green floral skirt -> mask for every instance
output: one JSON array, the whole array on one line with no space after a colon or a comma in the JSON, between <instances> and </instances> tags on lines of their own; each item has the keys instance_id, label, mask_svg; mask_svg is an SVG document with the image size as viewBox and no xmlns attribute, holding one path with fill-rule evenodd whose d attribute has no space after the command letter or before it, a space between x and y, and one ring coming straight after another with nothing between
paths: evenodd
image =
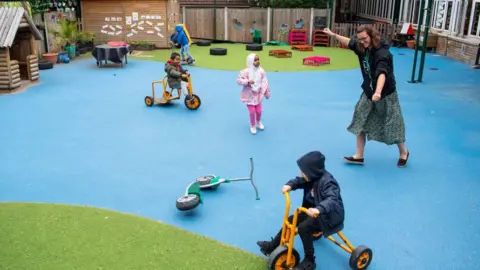
<instances>
[{"instance_id":1,"label":"green floral skirt","mask_svg":"<svg viewBox=\"0 0 480 270\"><path fill-rule=\"evenodd\" d=\"M396 144L405 142L405 126L403 117L400 106L397 92L395 92L380 100L381 101L374 102L363 93L356 105L352 121L347 130L355 135L359 135L362 131L365 133L368 140L372 140L384 143L388 145Z\"/></svg>"}]
</instances>

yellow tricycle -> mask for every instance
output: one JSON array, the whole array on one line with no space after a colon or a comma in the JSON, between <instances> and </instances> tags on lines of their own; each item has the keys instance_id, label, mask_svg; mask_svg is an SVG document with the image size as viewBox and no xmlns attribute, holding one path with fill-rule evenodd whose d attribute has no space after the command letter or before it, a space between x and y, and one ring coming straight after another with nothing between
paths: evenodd
<instances>
[{"instance_id":1,"label":"yellow tricycle","mask_svg":"<svg viewBox=\"0 0 480 270\"><path fill-rule=\"evenodd\" d=\"M307 209L303 207L296 209L291 224L288 219L290 210L290 197L288 192L285 192L286 202L286 208L284 216L284 221L282 229L280 245L269 255L268 262L268 270L292 269L300 263L300 256L298 252L294 247L294 238L298 233L297 226L298 216L300 212L306 213ZM357 270L367 269L372 259L373 255L372 251L370 248L361 245L355 248L341 232L336 233L343 241L345 245L338 242L330 235L326 238L352 255L349 260L350 269ZM322 233L321 232L313 234L314 239L317 240L322 237Z\"/></svg>"},{"instance_id":2,"label":"yellow tricycle","mask_svg":"<svg viewBox=\"0 0 480 270\"><path fill-rule=\"evenodd\" d=\"M152 81L152 96L145 96L145 104L150 107L154 105L154 103L158 103L162 105L166 104L173 100L177 100L181 98L182 92L181 94L181 89L171 89L168 92L168 88L167 75L162 80ZM188 94L185 98L184 102L186 107L191 110L196 110L201 106L201 101L199 97L193 93L193 91L190 74L187 77L188 87L187 85ZM162 97L158 98L155 97L155 84L162 84L163 89L163 93ZM178 92L175 96L174 91Z\"/></svg>"}]
</instances>

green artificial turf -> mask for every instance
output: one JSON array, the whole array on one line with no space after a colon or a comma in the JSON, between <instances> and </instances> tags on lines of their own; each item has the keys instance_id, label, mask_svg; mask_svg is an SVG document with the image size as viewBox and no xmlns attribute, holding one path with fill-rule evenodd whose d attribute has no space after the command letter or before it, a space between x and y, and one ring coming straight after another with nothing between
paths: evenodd
<instances>
[{"instance_id":1,"label":"green artificial turf","mask_svg":"<svg viewBox=\"0 0 480 270\"><path fill-rule=\"evenodd\" d=\"M314 51L299 52L301 51L291 50L290 46L263 46L263 51L255 51L260 57L261 66L268 72L300 71L337 70L354 69L359 67L358 59L354 53L346 49L327 47L314 47ZM246 51L246 44L213 44L210 46L201 46L191 45L190 52L196 60L195 66L206 68L221 70L240 70L246 67L246 58L251 51ZM151 60L164 62L168 60L171 53L171 49L162 49L164 50L144 51L132 58ZM316 67L303 65L302 59L309 56L325 56L330 58L330 64L321 65ZM292 51L292 58L277 58L269 55L269 50L278 50L280 49ZM209 54L210 48L227 48L227 56L213 56ZM177 49L174 51L178 52L181 50Z\"/></svg>"},{"instance_id":2,"label":"green artificial turf","mask_svg":"<svg viewBox=\"0 0 480 270\"><path fill-rule=\"evenodd\" d=\"M61 269L177 269L193 270L204 269L245 269L252 270L265 268L266 264L263 258L204 237L152 220L132 215L94 208L54 204L28 203L0 203L0 269L46 269L50 270Z\"/></svg>"}]
</instances>

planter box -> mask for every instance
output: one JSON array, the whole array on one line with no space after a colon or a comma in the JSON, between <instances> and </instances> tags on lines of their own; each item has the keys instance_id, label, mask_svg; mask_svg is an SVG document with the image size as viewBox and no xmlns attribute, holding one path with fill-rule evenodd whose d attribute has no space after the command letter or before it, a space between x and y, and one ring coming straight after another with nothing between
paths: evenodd
<instances>
[{"instance_id":1,"label":"planter box","mask_svg":"<svg viewBox=\"0 0 480 270\"><path fill-rule=\"evenodd\" d=\"M154 50L154 46L153 44L151 45L142 45L134 44L130 44L130 45L133 51L134 50L145 51L149 51Z\"/></svg>"}]
</instances>

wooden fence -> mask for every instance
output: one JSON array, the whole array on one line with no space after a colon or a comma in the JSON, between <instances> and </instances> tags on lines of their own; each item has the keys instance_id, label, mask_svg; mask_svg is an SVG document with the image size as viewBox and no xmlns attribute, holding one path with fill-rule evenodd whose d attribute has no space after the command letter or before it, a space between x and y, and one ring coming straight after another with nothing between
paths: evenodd
<instances>
[{"instance_id":1,"label":"wooden fence","mask_svg":"<svg viewBox=\"0 0 480 270\"><path fill-rule=\"evenodd\" d=\"M304 26L307 30L307 40L310 41L312 31L315 25L321 25L328 26L330 13L328 9L283 9L261 8L250 8L246 9L238 8L217 8L215 13L214 8L202 8L182 7L182 22L186 25L192 39L209 39L226 40L236 42L252 42L251 28L261 30L262 42L274 40L284 42L288 42L288 37L289 29L294 26L298 21L303 20Z\"/></svg>"},{"instance_id":2,"label":"wooden fence","mask_svg":"<svg viewBox=\"0 0 480 270\"><path fill-rule=\"evenodd\" d=\"M334 32L340 35L348 37L356 36L356 32L357 28L362 24L350 23L335 23L334 26ZM373 28L377 30L380 34L380 36L388 42L390 42L396 31L396 26L391 24L385 23L375 23L377 24L372 24ZM338 41L334 41L336 46L340 46L340 43Z\"/></svg>"}]
</instances>

